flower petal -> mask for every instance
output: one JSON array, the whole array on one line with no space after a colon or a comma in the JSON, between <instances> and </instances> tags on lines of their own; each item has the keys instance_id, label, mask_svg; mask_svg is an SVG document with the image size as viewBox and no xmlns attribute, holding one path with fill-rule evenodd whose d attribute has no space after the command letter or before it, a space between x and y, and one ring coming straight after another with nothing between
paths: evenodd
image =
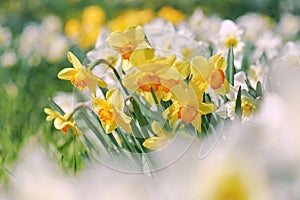
<instances>
[{"instance_id":1,"label":"flower petal","mask_svg":"<svg viewBox=\"0 0 300 200\"><path fill-rule=\"evenodd\" d=\"M141 49L134 50L130 57L130 62L133 66L137 66L142 65L146 63L149 63L153 58L154 60L155 56L154 49L150 48L145 48Z\"/></svg>"},{"instance_id":2,"label":"flower petal","mask_svg":"<svg viewBox=\"0 0 300 200\"><path fill-rule=\"evenodd\" d=\"M67 56L69 61L71 62L74 67L74 68L78 68L82 67L82 65L80 61L78 59L72 52L68 52Z\"/></svg>"},{"instance_id":3,"label":"flower petal","mask_svg":"<svg viewBox=\"0 0 300 200\"><path fill-rule=\"evenodd\" d=\"M73 68L65 68L63 69L59 72L57 76L58 76L59 79L66 80L71 80L78 72L78 70Z\"/></svg>"}]
</instances>

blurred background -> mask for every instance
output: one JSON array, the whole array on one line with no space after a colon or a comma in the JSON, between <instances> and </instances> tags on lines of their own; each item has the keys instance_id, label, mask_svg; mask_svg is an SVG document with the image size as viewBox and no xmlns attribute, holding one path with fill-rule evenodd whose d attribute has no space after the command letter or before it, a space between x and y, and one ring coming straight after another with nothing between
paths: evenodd
<instances>
[{"instance_id":1,"label":"blurred background","mask_svg":"<svg viewBox=\"0 0 300 200\"><path fill-rule=\"evenodd\" d=\"M78 56L80 60L84 60L86 53L94 47L97 38L104 26L111 31L124 29L128 24L135 23L145 24L157 16L164 17L166 13L174 12L177 18L169 20L175 24L188 18L196 8L201 8L206 15L216 15L224 19L226 18L234 20L238 17L250 12L256 12L269 17L274 22L278 21L283 13L289 12L296 15L300 13L300 2L296 0L191 0L184 1L178 0L155 0L151 1L137 0L104 0L100 1L84 0L67 0L63 1L43 0L1 0L0 13L0 137L0 186L4 188L8 181L11 167L18 157L20 149L27 143L41 143L52 152L54 158L58 160L64 169L70 168L73 158L71 153L73 149L71 144L73 135L69 134L62 137L61 133L53 128L51 123L46 123L43 109L48 106L50 97L57 97L57 101L68 98L72 91L72 86L67 82L58 80L56 75L62 67L70 66L66 58L66 53L71 50ZM84 167L84 163L79 161L77 167L80 169ZM77 144L77 152L81 151L80 143ZM60 91L68 92L70 93L61 93Z\"/></svg>"}]
</instances>

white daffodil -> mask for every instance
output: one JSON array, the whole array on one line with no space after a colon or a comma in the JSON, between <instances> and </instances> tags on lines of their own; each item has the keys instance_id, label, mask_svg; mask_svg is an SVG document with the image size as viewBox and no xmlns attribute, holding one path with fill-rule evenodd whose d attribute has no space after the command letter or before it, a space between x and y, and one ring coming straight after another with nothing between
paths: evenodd
<instances>
[{"instance_id":1,"label":"white daffodil","mask_svg":"<svg viewBox=\"0 0 300 200\"><path fill-rule=\"evenodd\" d=\"M234 23L233 21L229 20L224 20L221 25L219 31L219 40L220 48L222 48L218 51L223 52L231 46L233 47L235 55L236 54L240 52L241 52L244 46L244 42L242 38L243 34L243 30Z\"/></svg>"},{"instance_id":2,"label":"white daffodil","mask_svg":"<svg viewBox=\"0 0 300 200\"><path fill-rule=\"evenodd\" d=\"M245 39L250 41L253 42L263 33L267 31L270 31L272 27L271 18L255 13L250 13L242 16L237 19L237 23L239 27L243 28L245 31L244 35Z\"/></svg>"},{"instance_id":3,"label":"white daffodil","mask_svg":"<svg viewBox=\"0 0 300 200\"><path fill-rule=\"evenodd\" d=\"M285 13L280 19L279 23L278 23L276 28L279 34L285 39L291 39L295 37L299 31L300 27L300 20L299 16L293 15L289 13Z\"/></svg>"}]
</instances>

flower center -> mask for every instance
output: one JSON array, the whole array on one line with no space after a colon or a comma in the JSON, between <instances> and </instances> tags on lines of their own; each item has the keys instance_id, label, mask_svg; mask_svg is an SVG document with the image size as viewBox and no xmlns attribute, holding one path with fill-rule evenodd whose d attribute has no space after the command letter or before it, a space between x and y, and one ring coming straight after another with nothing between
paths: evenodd
<instances>
[{"instance_id":1,"label":"flower center","mask_svg":"<svg viewBox=\"0 0 300 200\"><path fill-rule=\"evenodd\" d=\"M186 105L188 106L184 106L180 107L180 109L178 113L178 118L181 119L188 124L192 122L196 117L198 114L198 112L196 108L194 107L196 106L190 105Z\"/></svg>"},{"instance_id":2,"label":"flower center","mask_svg":"<svg viewBox=\"0 0 300 200\"><path fill-rule=\"evenodd\" d=\"M147 74L138 79L137 84L140 89L145 92L150 92L152 86L153 91L156 92L161 84L160 79L157 75L153 74Z\"/></svg>"},{"instance_id":3,"label":"flower center","mask_svg":"<svg viewBox=\"0 0 300 200\"><path fill-rule=\"evenodd\" d=\"M102 108L100 110L99 108L98 115L99 117L103 123L108 124L113 124L114 120L114 117L112 111L110 109Z\"/></svg>"},{"instance_id":4,"label":"flower center","mask_svg":"<svg viewBox=\"0 0 300 200\"><path fill-rule=\"evenodd\" d=\"M61 130L65 135L68 131L68 127L70 126L66 125L62 128L61 129Z\"/></svg>"},{"instance_id":5,"label":"flower center","mask_svg":"<svg viewBox=\"0 0 300 200\"><path fill-rule=\"evenodd\" d=\"M86 78L82 79L76 80L76 75L72 77L71 82L74 86L80 90L84 90L87 86L87 82Z\"/></svg>"},{"instance_id":6,"label":"flower center","mask_svg":"<svg viewBox=\"0 0 300 200\"><path fill-rule=\"evenodd\" d=\"M211 74L209 78L209 82L212 89L219 89L223 84L225 79L225 75L223 71L220 69L216 69L218 70L214 70Z\"/></svg>"},{"instance_id":7,"label":"flower center","mask_svg":"<svg viewBox=\"0 0 300 200\"><path fill-rule=\"evenodd\" d=\"M163 92L168 93L173 86L177 85L179 81L178 80L170 79L168 80L162 80L162 86L161 84L162 90Z\"/></svg>"},{"instance_id":8,"label":"flower center","mask_svg":"<svg viewBox=\"0 0 300 200\"><path fill-rule=\"evenodd\" d=\"M248 117L252 115L255 109L255 105L253 105L249 100L245 100L244 101L243 100L241 105L242 109L242 115Z\"/></svg>"},{"instance_id":9,"label":"flower center","mask_svg":"<svg viewBox=\"0 0 300 200\"><path fill-rule=\"evenodd\" d=\"M128 44L120 48L119 49L119 54L121 54L123 59L128 60L129 60L130 57L133 51L134 51L136 47L137 46L131 43Z\"/></svg>"},{"instance_id":10,"label":"flower center","mask_svg":"<svg viewBox=\"0 0 300 200\"><path fill-rule=\"evenodd\" d=\"M225 45L228 49L231 45L234 49L237 45L238 43L238 40L235 38L237 37L231 36L230 36L226 39L225 44Z\"/></svg>"}]
</instances>

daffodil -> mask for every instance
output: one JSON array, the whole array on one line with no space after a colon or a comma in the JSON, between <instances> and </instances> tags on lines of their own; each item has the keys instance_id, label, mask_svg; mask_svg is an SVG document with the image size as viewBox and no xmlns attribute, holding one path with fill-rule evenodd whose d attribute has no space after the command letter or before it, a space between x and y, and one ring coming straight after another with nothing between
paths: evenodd
<instances>
[{"instance_id":1,"label":"daffodil","mask_svg":"<svg viewBox=\"0 0 300 200\"><path fill-rule=\"evenodd\" d=\"M119 126L125 131L129 133L130 132L132 132L130 124L131 120L131 118L125 114L124 114L123 110L124 106L124 99L121 93L121 91L113 89L112 89L107 92L106 96L106 100L98 98L94 98L92 102L92 104L98 115L102 123L102 125L106 133L110 133L114 130Z\"/></svg>"},{"instance_id":2,"label":"daffodil","mask_svg":"<svg viewBox=\"0 0 300 200\"><path fill-rule=\"evenodd\" d=\"M178 10L175 9L169 6L165 6L161 8L158 12L158 16L166 20L166 21L170 21L172 23L176 25L183 21L184 17L184 14Z\"/></svg>"},{"instance_id":3,"label":"daffodil","mask_svg":"<svg viewBox=\"0 0 300 200\"><path fill-rule=\"evenodd\" d=\"M126 29L122 32L118 32L116 31L111 33L106 40L107 43L109 47L116 51L121 55L124 60L129 60L130 57L133 51L138 48L150 48L150 46L146 39L146 37L144 31L142 27L138 25L131 25Z\"/></svg>"},{"instance_id":4,"label":"daffodil","mask_svg":"<svg viewBox=\"0 0 300 200\"><path fill-rule=\"evenodd\" d=\"M71 128L73 132L77 135L81 132L80 131L75 124L73 117L72 118L73 112L66 114L62 115L59 113L49 108L45 108L44 111L47 115L46 119L47 121L51 121L54 120L54 127L59 130L60 130L65 134L67 133L69 128Z\"/></svg>"},{"instance_id":5,"label":"daffodil","mask_svg":"<svg viewBox=\"0 0 300 200\"><path fill-rule=\"evenodd\" d=\"M58 74L58 78L62 79L63 80L70 80L73 85L80 90L84 90L88 87L93 96L96 96L96 87L97 85L103 88L107 87L106 83L101 79L93 74L89 69L81 64L81 63L73 53L69 52L68 53L68 60L72 63L74 68L65 68L61 70Z\"/></svg>"},{"instance_id":6,"label":"daffodil","mask_svg":"<svg viewBox=\"0 0 300 200\"><path fill-rule=\"evenodd\" d=\"M192 124L196 128L199 133L201 133L201 126L202 120L201 115L208 114L213 112L216 110L216 106L211 103L207 103L203 102L203 95L205 91L206 87L206 83L201 75L196 75L191 81L189 86L182 84L177 85L173 88L173 92L175 95L177 100L174 100L172 105L165 110L163 114L164 118L168 119L171 127L174 127L176 122L180 120L184 121L187 124Z\"/></svg>"},{"instance_id":7,"label":"daffodil","mask_svg":"<svg viewBox=\"0 0 300 200\"><path fill-rule=\"evenodd\" d=\"M124 77L122 81L125 87L131 90L136 91L143 94L150 103L153 103L152 99L151 88L156 94L158 101L162 99L166 101L170 99L172 95L169 90L174 86L178 84L180 80L183 80L183 77L175 70L171 67L176 64L176 56L172 55L168 57L155 58L154 49L141 49L134 51L129 61L135 66L136 70L133 70Z\"/></svg>"},{"instance_id":8,"label":"daffodil","mask_svg":"<svg viewBox=\"0 0 300 200\"><path fill-rule=\"evenodd\" d=\"M171 141L174 136L172 133L166 131L163 127L161 123L157 122L153 122L151 125L152 131L157 135L146 139L143 143L143 146L149 149L153 150L157 150L165 148Z\"/></svg>"},{"instance_id":9,"label":"daffodil","mask_svg":"<svg viewBox=\"0 0 300 200\"><path fill-rule=\"evenodd\" d=\"M226 94L228 93L230 88L224 72L226 68L226 63L225 58L220 54L218 54L213 56L207 61L205 57L201 56L196 56L198 57L193 58L191 65L192 65L191 70L192 77L198 74L201 74L212 89L214 89L217 93L222 94Z\"/></svg>"}]
</instances>

